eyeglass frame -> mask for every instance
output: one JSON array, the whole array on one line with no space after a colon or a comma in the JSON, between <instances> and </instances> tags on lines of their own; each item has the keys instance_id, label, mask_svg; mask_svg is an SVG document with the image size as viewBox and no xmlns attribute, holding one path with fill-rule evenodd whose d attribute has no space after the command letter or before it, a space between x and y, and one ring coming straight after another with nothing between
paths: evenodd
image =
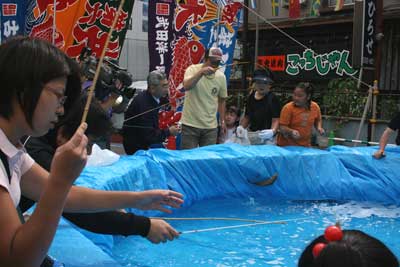
<instances>
[{"instance_id":1,"label":"eyeglass frame","mask_svg":"<svg viewBox=\"0 0 400 267\"><path fill-rule=\"evenodd\" d=\"M69 97L54 90L56 89L53 88L48 86L44 86L44 89L48 91L54 95L55 95L58 101L58 103L59 107L64 106L66 101L67 101L68 98Z\"/></svg>"}]
</instances>

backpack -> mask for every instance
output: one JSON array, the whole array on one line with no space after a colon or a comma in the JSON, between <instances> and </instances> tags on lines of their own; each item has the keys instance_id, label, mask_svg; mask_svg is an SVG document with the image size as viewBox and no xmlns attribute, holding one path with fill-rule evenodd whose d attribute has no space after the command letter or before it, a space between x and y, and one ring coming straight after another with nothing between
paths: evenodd
<instances>
[{"instance_id":1,"label":"backpack","mask_svg":"<svg viewBox=\"0 0 400 267\"><path fill-rule=\"evenodd\" d=\"M9 165L7 157L1 149L0 152L0 158L3 166L7 174L9 181L10 184L11 182L11 174ZM55 261L49 256L47 255L40 266L41 267L56 267ZM19 208L20 207L15 208L17 209L19 217L20 217L21 223L25 223L23 216ZM60 266L64 266L62 265L57 265Z\"/></svg>"}]
</instances>

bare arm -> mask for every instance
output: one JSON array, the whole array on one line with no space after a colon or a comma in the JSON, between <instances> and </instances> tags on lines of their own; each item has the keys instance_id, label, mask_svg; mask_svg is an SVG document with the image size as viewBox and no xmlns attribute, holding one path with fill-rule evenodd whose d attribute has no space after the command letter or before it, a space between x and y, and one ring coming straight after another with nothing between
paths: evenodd
<instances>
[{"instance_id":1,"label":"bare arm","mask_svg":"<svg viewBox=\"0 0 400 267\"><path fill-rule=\"evenodd\" d=\"M183 196L178 192L167 190L149 190L140 192L124 191L111 191L95 190L83 187L73 186L68 197L64 211L73 212L79 211L92 212L108 210L112 210L130 207L145 210L159 210L163 212L171 213L171 211L163 206L169 206L178 209L183 202Z\"/></svg>"},{"instance_id":2,"label":"bare arm","mask_svg":"<svg viewBox=\"0 0 400 267\"><path fill-rule=\"evenodd\" d=\"M298 131L290 128L289 127L284 125L280 125L279 127L280 133L284 135L287 138L299 139L300 137L300 135Z\"/></svg>"},{"instance_id":3,"label":"bare arm","mask_svg":"<svg viewBox=\"0 0 400 267\"><path fill-rule=\"evenodd\" d=\"M203 76L204 75L210 75L214 73L215 73L216 69L215 69L210 66L205 66L200 69L200 70L190 77L184 79L183 84L183 88L184 86L185 90L191 90Z\"/></svg>"},{"instance_id":4,"label":"bare arm","mask_svg":"<svg viewBox=\"0 0 400 267\"><path fill-rule=\"evenodd\" d=\"M151 190L139 192L123 191L109 191L97 190L76 186L72 186L66 198L65 207L65 212L94 212L119 209L129 207L146 210L150 209L154 209L169 213L170 211L163 206L168 205L175 208L179 207L183 202L181 194L173 191L165 190ZM31 179L25 179L23 190L25 196L34 200L38 200L43 192L42 188L51 180L51 177L48 178L48 172L35 163L35 166L32 170L33 174Z\"/></svg>"},{"instance_id":5,"label":"bare arm","mask_svg":"<svg viewBox=\"0 0 400 267\"><path fill-rule=\"evenodd\" d=\"M219 116L221 124L221 125L224 124L225 113L225 109L226 99L224 98L218 98L218 108Z\"/></svg>"},{"instance_id":6,"label":"bare arm","mask_svg":"<svg viewBox=\"0 0 400 267\"><path fill-rule=\"evenodd\" d=\"M250 120L249 116L245 115L244 115L240 121L240 125L244 128L246 129L249 125L250 121Z\"/></svg>"},{"instance_id":7,"label":"bare arm","mask_svg":"<svg viewBox=\"0 0 400 267\"><path fill-rule=\"evenodd\" d=\"M314 125L320 134L322 135L326 132L325 131L322 126L322 118L321 120L320 118L316 120L314 124Z\"/></svg>"},{"instance_id":8,"label":"bare arm","mask_svg":"<svg viewBox=\"0 0 400 267\"><path fill-rule=\"evenodd\" d=\"M83 124L71 140L65 145L60 148L56 154L57 159L54 163L54 170L51 175L43 172L41 177L36 177L39 171L43 170L39 165L35 164L22 176L21 183L22 193L27 189L28 196L33 196L40 197L37 206L30 219L27 223L21 224L17 213L9 194L4 188L0 188L0 233L2 237L0 240L0 257L2 266L39 266L43 260L54 236L68 193L72 183L78 176L86 161L86 151L87 139L84 133L87 124ZM30 180L39 181L39 184L30 184Z\"/></svg>"},{"instance_id":9,"label":"bare arm","mask_svg":"<svg viewBox=\"0 0 400 267\"><path fill-rule=\"evenodd\" d=\"M4 189L0 189L0 208L2 211L0 217L0 232L2 236L0 248L0 258L7 262L4 266L39 266L46 255L55 233L59 221L66 196L69 188L58 184L52 180L45 189L35 211L28 222L24 224L20 223L18 215L9 195Z\"/></svg>"},{"instance_id":10,"label":"bare arm","mask_svg":"<svg viewBox=\"0 0 400 267\"><path fill-rule=\"evenodd\" d=\"M271 129L273 130L274 134L276 134L279 128L279 118L272 118Z\"/></svg>"},{"instance_id":11,"label":"bare arm","mask_svg":"<svg viewBox=\"0 0 400 267\"><path fill-rule=\"evenodd\" d=\"M219 97L218 100L218 109L220 122L221 128L220 127L222 135L226 135L226 127L224 117L225 119L225 107L226 99L224 98Z\"/></svg>"},{"instance_id":12,"label":"bare arm","mask_svg":"<svg viewBox=\"0 0 400 267\"><path fill-rule=\"evenodd\" d=\"M388 143L388 141L392 133L396 132L388 127L387 127L383 133L380 139L379 144L379 150L374 153L374 157L378 159L385 155L384 154L385 148Z\"/></svg>"}]
</instances>

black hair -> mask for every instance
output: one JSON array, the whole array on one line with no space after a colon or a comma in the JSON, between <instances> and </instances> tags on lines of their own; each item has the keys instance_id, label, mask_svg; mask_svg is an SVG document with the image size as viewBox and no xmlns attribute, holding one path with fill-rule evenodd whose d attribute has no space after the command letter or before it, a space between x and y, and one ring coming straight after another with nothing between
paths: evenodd
<instances>
[{"instance_id":1,"label":"black hair","mask_svg":"<svg viewBox=\"0 0 400 267\"><path fill-rule=\"evenodd\" d=\"M238 118L239 119L241 115L241 112L240 108L239 108L234 105L230 105L226 110L227 112L231 112L235 113Z\"/></svg>"},{"instance_id":2,"label":"black hair","mask_svg":"<svg viewBox=\"0 0 400 267\"><path fill-rule=\"evenodd\" d=\"M88 125L88 127L85 133L88 137L96 139L103 136L106 136L112 132L112 124L110 119L106 111L102 107L98 101L93 98L89 108L86 121ZM67 114L61 119L56 128L62 127L61 130L62 135L66 138L71 138L81 123L82 116L86 105L87 97L86 95L82 95L79 100L75 101L71 106L71 108Z\"/></svg>"},{"instance_id":3,"label":"black hair","mask_svg":"<svg viewBox=\"0 0 400 267\"><path fill-rule=\"evenodd\" d=\"M32 128L32 121L34 112L45 84L57 78L67 78L67 82L66 95L69 94L70 99L67 105L73 101L80 89L80 82L79 77L75 77L76 67L72 60L70 59L60 50L47 41L29 37L13 37L0 46L0 82L1 86L0 109L0 116L8 119L14 114L13 105L14 102L18 103L21 107L28 123Z\"/></svg>"},{"instance_id":4,"label":"black hair","mask_svg":"<svg viewBox=\"0 0 400 267\"><path fill-rule=\"evenodd\" d=\"M64 105L65 114L66 114L70 111L73 104L80 99L82 90L81 73L81 69L78 63L73 59L64 54L65 55L65 59L70 69L70 74L67 76L67 80L65 94L67 97L67 99Z\"/></svg>"},{"instance_id":5,"label":"black hair","mask_svg":"<svg viewBox=\"0 0 400 267\"><path fill-rule=\"evenodd\" d=\"M314 91L314 87L311 83L307 82L300 82L302 83L298 83L295 88L299 88L303 90L306 94L307 98L307 108L310 109L311 105L311 103Z\"/></svg>"},{"instance_id":6,"label":"black hair","mask_svg":"<svg viewBox=\"0 0 400 267\"><path fill-rule=\"evenodd\" d=\"M343 238L339 241L327 243L323 235L319 236L309 244L303 252L298 263L298 267L379 267L398 267L399 263L395 255L390 251L388 247L379 240L359 230L343 230ZM313 257L312 250L316 243L325 243L327 244L316 258Z\"/></svg>"}]
</instances>

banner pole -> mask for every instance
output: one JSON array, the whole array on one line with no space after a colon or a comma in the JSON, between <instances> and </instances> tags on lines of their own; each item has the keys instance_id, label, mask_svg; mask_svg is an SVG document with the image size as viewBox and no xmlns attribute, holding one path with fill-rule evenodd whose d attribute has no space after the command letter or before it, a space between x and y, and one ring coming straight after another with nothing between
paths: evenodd
<instances>
[{"instance_id":1,"label":"banner pole","mask_svg":"<svg viewBox=\"0 0 400 267\"><path fill-rule=\"evenodd\" d=\"M52 36L52 43L53 45L55 44L55 40L56 24L56 8L57 0L54 0L53 3L53 19Z\"/></svg>"}]
</instances>

